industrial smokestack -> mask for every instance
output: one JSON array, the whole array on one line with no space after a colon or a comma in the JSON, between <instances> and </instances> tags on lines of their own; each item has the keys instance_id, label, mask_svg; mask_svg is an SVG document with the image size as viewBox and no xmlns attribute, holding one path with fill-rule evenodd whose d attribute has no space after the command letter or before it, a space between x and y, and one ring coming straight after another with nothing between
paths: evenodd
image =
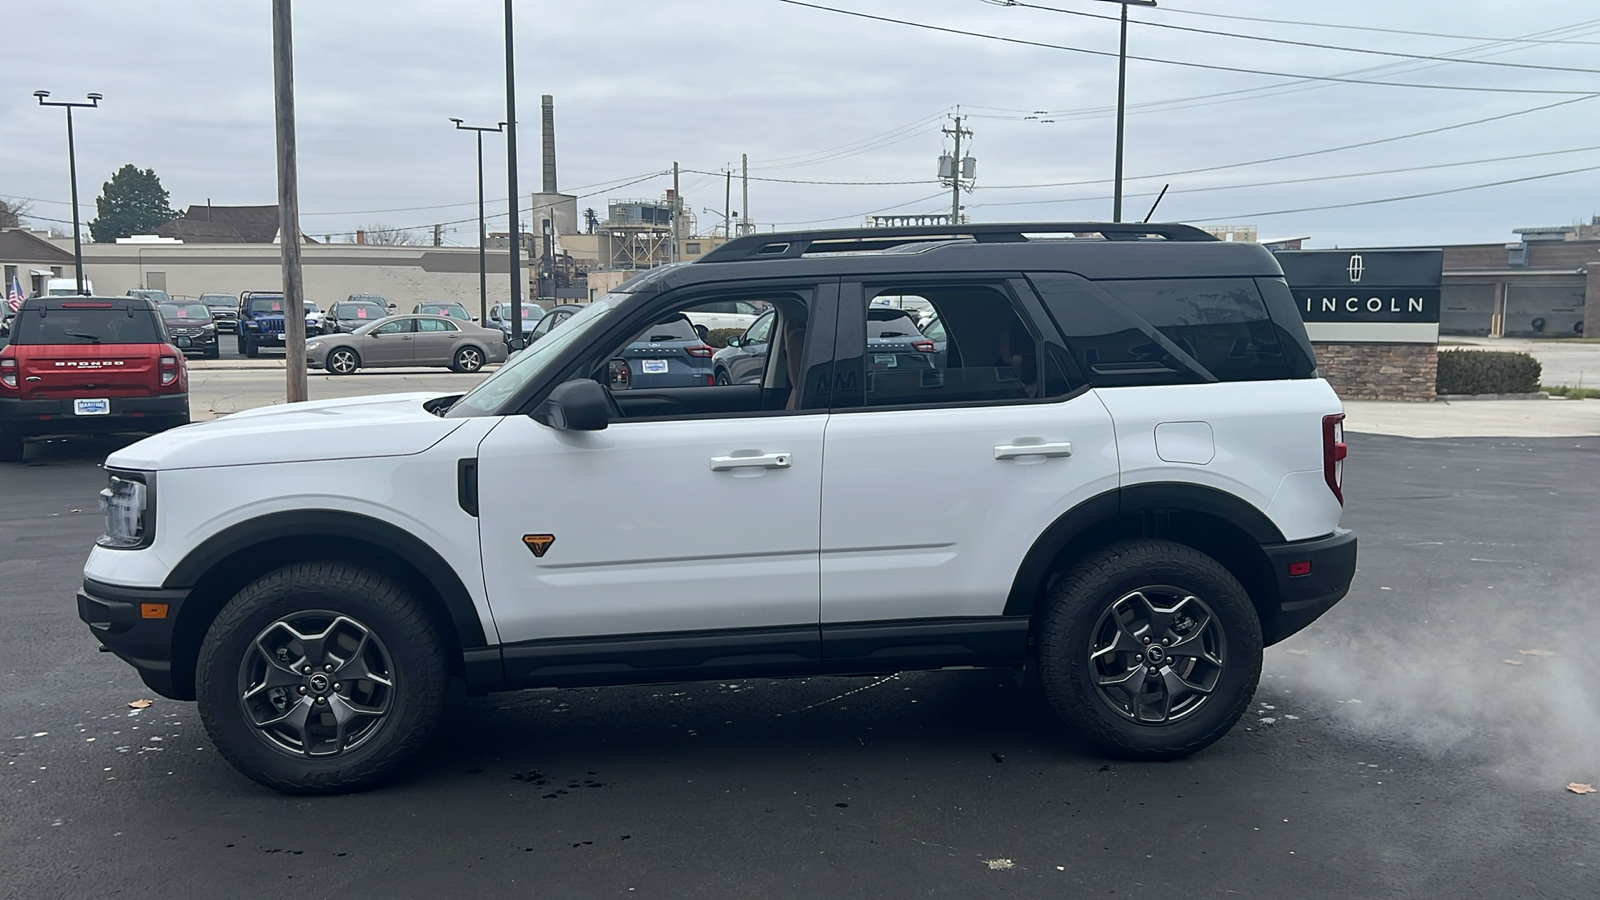
<instances>
[{"instance_id":1,"label":"industrial smokestack","mask_svg":"<svg viewBox=\"0 0 1600 900\"><path fill-rule=\"evenodd\" d=\"M543 194L553 194L558 193L556 168L553 108L553 96L546 94L541 97L542 122Z\"/></svg>"}]
</instances>

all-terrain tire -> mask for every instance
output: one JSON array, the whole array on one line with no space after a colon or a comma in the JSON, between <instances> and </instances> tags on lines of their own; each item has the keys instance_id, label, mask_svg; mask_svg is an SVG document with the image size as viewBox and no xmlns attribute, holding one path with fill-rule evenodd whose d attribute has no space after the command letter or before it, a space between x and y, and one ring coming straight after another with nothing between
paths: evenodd
<instances>
[{"instance_id":1,"label":"all-terrain tire","mask_svg":"<svg viewBox=\"0 0 1600 900\"><path fill-rule=\"evenodd\" d=\"M1046 597L1038 646L1038 671L1045 696L1059 717L1105 752L1121 758L1148 760L1181 758L1206 747L1226 734L1248 708L1261 675L1262 641L1259 617L1245 589L1221 563L1193 548L1167 540L1137 539L1106 545L1076 563L1054 583ZM1151 646L1161 647L1163 636L1192 654L1202 643L1221 664L1164 655L1169 672L1191 665L1186 678L1211 689L1203 694L1168 680L1159 667L1151 669ZM1110 684L1125 672L1136 673L1127 689ZM1137 610L1151 610L1142 630ZM1124 639L1136 652L1114 651ZM1190 709L1174 703L1175 696L1188 703L1200 698ZM1138 698L1128 695L1139 678Z\"/></svg>"},{"instance_id":2,"label":"all-terrain tire","mask_svg":"<svg viewBox=\"0 0 1600 900\"><path fill-rule=\"evenodd\" d=\"M271 572L245 587L225 605L207 631L196 664L197 699L203 725L221 754L240 772L266 786L291 794L337 793L370 788L393 776L428 740L441 715L447 675L446 652L437 623L404 585L374 570L354 564L322 561L296 563ZM352 672L354 663L337 664L340 651L359 661L379 652L389 684L384 714L356 741L325 756L309 756L286 747L279 733L256 725L244 696L250 691L259 711L264 695L251 687L264 681L251 673L270 670L281 680L285 672L272 668L271 659L291 658L284 665L296 672L295 653L314 664L306 671L311 697L291 683L282 689L289 709L304 699L309 715L320 715L324 727L331 727L333 695L327 695L321 706L312 705L317 690L327 691L342 672ZM325 621L333 652L321 658L333 660L319 687L310 680L321 668L311 641L281 649L275 658L260 648L283 644L286 622L310 635ZM384 690L368 680L341 686L347 694L362 688ZM300 731L309 749L329 749L310 742L311 731ZM370 692L359 699L378 709ZM363 661L362 673L376 671Z\"/></svg>"},{"instance_id":3,"label":"all-terrain tire","mask_svg":"<svg viewBox=\"0 0 1600 900\"><path fill-rule=\"evenodd\" d=\"M22 462L25 454L24 439L22 435L0 430L0 462Z\"/></svg>"}]
</instances>

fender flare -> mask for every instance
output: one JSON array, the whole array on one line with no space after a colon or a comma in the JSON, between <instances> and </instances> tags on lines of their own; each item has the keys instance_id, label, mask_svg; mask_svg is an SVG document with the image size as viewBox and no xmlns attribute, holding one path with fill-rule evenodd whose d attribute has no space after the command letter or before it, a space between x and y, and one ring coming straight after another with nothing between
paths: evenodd
<instances>
[{"instance_id":1,"label":"fender flare","mask_svg":"<svg viewBox=\"0 0 1600 900\"><path fill-rule=\"evenodd\" d=\"M443 602L464 651L488 646L484 628L469 592L451 566L425 542L398 526L365 515L335 510L296 510L268 514L233 525L208 538L188 553L166 578L163 589L191 589L213 566L236 553L265 542L285 538L329 538L354 539L388 550L415 567Z\"/></svg>"}]
</instances>

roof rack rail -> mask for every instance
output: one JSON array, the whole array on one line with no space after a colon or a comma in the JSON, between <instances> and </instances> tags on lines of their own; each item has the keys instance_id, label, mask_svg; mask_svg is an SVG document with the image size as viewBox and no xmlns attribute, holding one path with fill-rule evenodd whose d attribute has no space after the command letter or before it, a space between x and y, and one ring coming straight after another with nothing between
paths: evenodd
<instances>
[{"instance_id":1,"label":"roof rack rail","mask_svg":"<svg viewBox=\"0 0 1600 900\"><path fill-rule=\"evenodd\" d=\"M1169 241L1218 241L1215 236L1194 226L1179 224L1081 222L976 224L949 226L868 227L759 234L739 238L719 246L698 260L695 264L745 261L757 259L794 259L811 252L834 253L884 251L899 246L933 240L971 240L981 243L1007 243L1026 242L1032 234L1098 234L1107 241L1143 240L1153 236Z\"/></svg>"}]
</instances>

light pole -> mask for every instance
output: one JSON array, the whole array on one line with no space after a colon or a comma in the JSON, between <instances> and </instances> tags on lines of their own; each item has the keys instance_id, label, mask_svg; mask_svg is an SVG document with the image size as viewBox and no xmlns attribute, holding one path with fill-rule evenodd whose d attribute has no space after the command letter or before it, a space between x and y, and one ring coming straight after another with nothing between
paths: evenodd
<instances>
[{"instance_id":1,"label":"light pole","mask_svg":"<svg viewBox=\"0 0 1600 900\"><path fill-rule=\"evenodd\" d=\"M1156 0L1102 0L1120 4L1121 11L1116 132L1113 214L1113 222L1122 222L1125 95L1126 77L1128 5L1151 7L1157 6Z\"/></svg>"},{"instance_id":2,"label":"light pole","mask_svg":"<svg viewBox=\"0 0 1600 900\"><path fill-rule=\"evenodd\" d=\"M502 131L506 123L502 122L492 128L481 126L465 126L461 118L451 118L457 129L476 132L479 236L480 291L480 324L488 323L487 304L486 242L485 208L483 170L483 133L488 132L497 133Z\"/></svg>"},{"instance_id":3,"label":"light pole","mask_svg":"<svg viewBox=\"0 0 1600 900\"><path fill-rule=\"evenodd\" d=\"M513 16L512 0L504 0L505 20L504 40L505 44L507 162L509 195L510 253L510 308L512 315L512 328L509 349L513 352L523 350L522 313L522 293L520 281L520 229L517 173L518 159L516 145L516 114L514 84Z\"/></svg>"},{"instance_id":4,"label":"light pole","mask_svg":"<svg viewBox=\"0 0 1600 900\"><path fill-rule=\"evenodd\" d=\"M72 116L73 108L96 108L103 95L98 93L87 93L88 102L49 101L50 92L43 90L33 92L40 105L48 107L62 107L66 109L67 130L69 149L69 175L71 182L71 191L76 289L79 294L85 294L79 218L79 204L75 160L75 147Z\"/></svg>"}]
</instances>

